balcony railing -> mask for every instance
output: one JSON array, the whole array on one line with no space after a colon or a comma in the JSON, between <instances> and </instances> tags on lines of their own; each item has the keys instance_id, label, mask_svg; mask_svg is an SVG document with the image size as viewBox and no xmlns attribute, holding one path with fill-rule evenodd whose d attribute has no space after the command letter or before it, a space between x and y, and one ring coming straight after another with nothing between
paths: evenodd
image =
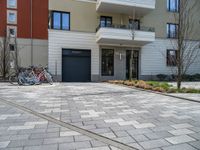
<instances>
[{"instance_id":1,"label":"balcony railing","mask_svg":"<svg viewBox=\"0 0 200 150\"><path fill-rule=\"evenodd\" d=\"M100 28L109 28L120 29L131 30L142 31L151 32L155 32L155 28L151 27L142 26L134 25L125 25L115 24L103 26L100 24L99 25L96 29L97 32Z\"/></svg>"}]
</instances>

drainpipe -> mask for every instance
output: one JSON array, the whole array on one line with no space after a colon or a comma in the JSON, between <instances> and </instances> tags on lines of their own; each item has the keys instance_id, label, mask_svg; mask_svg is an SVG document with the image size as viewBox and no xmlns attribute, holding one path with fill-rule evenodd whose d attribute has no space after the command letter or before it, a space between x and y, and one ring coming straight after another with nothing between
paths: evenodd
<instances>
[{"instance_id":1,"label":"drainpipe","mask_svg":"<svg viewBox=\"0 0 200 150\"><path fill-rule=\"evenodd\" d=\"M32 26L33 22L33 18L32 14L33 16L32 4L32 0L30 0L30 8L31 6L30 10L30 14L31 16L30 17L31 21L30 19L31 26L30 24L31 36L31 65L33 65L33 24Z\"/></svg>"}]
</instances>

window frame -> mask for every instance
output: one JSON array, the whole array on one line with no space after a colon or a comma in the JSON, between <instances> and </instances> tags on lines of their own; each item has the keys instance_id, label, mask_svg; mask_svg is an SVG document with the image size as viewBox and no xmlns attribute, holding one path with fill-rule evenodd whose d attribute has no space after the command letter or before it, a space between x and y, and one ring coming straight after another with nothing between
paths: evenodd
<instances>
[{"instance_id":1,"label":"window frame","mask_svg":"<svg viewBox=\"0 0 200 150\"><path fill-rule=\"evenodd\" d=\"M7 24L17 24L17 11L15 10L7 10ZM16 20L12 21L8 18L10 18L10 14L13 13L15 15L15 19Z\"/></svg>"},{"instance_id":2,"label":"window frame","mask_svg":"<svg viewBox=\"0 0 200 150\"><path fill-rule=\"evenodd\" d=\"M101 76L114 76L114 69L115 71L114 66L115 66L114 63L114 55L115 57L114 49L102 49L101 52ZM111 74L103 72L103 59L105 58L109 58L110 59L111 57L112 61L112 70ZM112 51L112 56L105 56L103 55L103 51Z\"/></svg>"},{"instance_id":3,"label":"window frame","mask_svg":"<svg viewBox=\"0 0 200 150\"><path fill-rule=\"evenodd\" d=\"M14 6L10 5L9 1L10 3L10 0L7 0L7 8L16 9L17 9L17 0L14 1L16 1L16 5Z\"/></svg>"},{"instance_id":4,"label":"window frame","mask_svg":"<svg viewBox=\"0 0 200 150\"><path fill-rule=\"evenodd\" d=\"M172 7L171 0L167 0L167 11L169 12L178 13L180 8L179 9L180 5L180 0L174 0L175 5L175 9L172 9L171 5Z\"/></svg>"},{"instance_id":5,"label":"window frame","mask_svg":"<svg viewBox=\"0 0 200 150\"><path fill-rule=\"evenodd\" d=\"M178 37L178 32L179 24L173 23L167 23L167 38L177 39ZM170 26L171 26L174 25L175 27L175 36L171 36L171 31L170 28L171 30Z\"/></svg>"},{"instance_id":6,"label":"window frame","mask_svg":"<svg viewBox=\"0 0 200 150\"><path fill-rule=\"evenodd\" d=\"M9 44L9 51L10 51L14 52L16 49L16 48L15 44ZM14 49L11 49L12 46Z\"/></svg>"},{"instance_id":7,"label":"window frame","mask_svg":"<svg viewBox=\"0 0 200 150\"><path fill-rule=\"evenodd\" d=\"M107 19L110 19L111 21L111 25L112 27L113 21L113 17L111 16L100 16L100 27L110 27L110 26L107 25ZM101 25L101 22L102 18L105 18L105 22L104 26Z\"/></svg>"},{"instance_id":8,"label":"window frame","mask_svg":"<svg viewBox=\"0 0 200 150\"><path fill-rule=\"evenodd\" d=\"M17 26L7 26L7 37L10 37L8 36L13 37L17 37ZM15 34L13 36L10 32L10 29L14 30Z\"/></svg>"},{"instance_id":9,"label":"window frame","mask_svg":"<svg viewBox=\"0 0 200 150\"><path fill-rule=\"evenodd\" d=\"M166 54L166 61L167 67L176 67L177 65L177 50L171 49L167 49ZM170 53L171 51L175 52L176 61L175 59L175 61L171 61L172 58L171 57ZM170 58L169 56L170 54Z\"/></svg>"},{"instance_id":10,"label":"window frame","mask_svg":"<svg viewBox=\"0 0 200 150\"><path fill-rule=\"evenodd\" d=\"M57 30L61 30L70 31L71 29L71 13L70 12L58 11L52 11L51 14L51 19L52 17L51 22L51 29ZM60 13L60 29L56 28L54 28L54 13ZM69 23L69 29L63 29L63 17L62 19L63 14L68 14L69 16L69 21L68 19Z\"/></svg>"}]
</instances>

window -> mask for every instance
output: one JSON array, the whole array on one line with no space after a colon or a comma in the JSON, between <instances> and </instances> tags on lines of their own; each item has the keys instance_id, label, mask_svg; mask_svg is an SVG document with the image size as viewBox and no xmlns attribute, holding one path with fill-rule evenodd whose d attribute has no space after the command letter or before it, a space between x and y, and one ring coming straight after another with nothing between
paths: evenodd
<instances>
[{"instance_id":1,"label":"window","mask_svg":"<svg viewBox=\"0 0 200 150\"><path fill-rule=\"evenodd\" d=\"M7 8L17 8L17 0L7 0Z\"/></svg>"},{"instance_id":2,"label":"window","mask_svg":"<svg viewBox=\"0 0 200 150\"><path fill-rule=\"evenodd\" d=\"M104 49L102 51L102 76L113 76L114 74L114 50Z\"/></svg>"},{"instance_id":3,"label":"window","mask_svg":"<svg viewBox=\"0 0 200 150\"><path fill-rule=\"evenodd\" d=\"M60 12L54 11L52 14L52 27L53 29L64 30L70 30L70 13L66 12Z\"/></svg>"},{"instance_id":4,"label":"window","mask_svg":"<svg viewBox=\"0 0 200 150\"><path fill-rule=\"evenodd\" d=\"M9 44L10 51L15 51L15 45L13 44Z\"/></svg>"},{"instance_id":5,"label":"window","mask_svg":"<svg viewBox=\"0 0 200 150\"><path fill-rule=\"evenodd\" d=\"M17 35L17 27L15 26L7 26L7 36L10 37L8 36L12 37L16 37Z\"/></svg>"},{"instance_id":6,"label":"window","mask_svg":"<svg viewBox=\"0 0 200 150\"><path fill-rule=\"evenodd\" d=\"M100 26L103 27L111 27L112 25L112 17L102 16L100 18Z\"/></svg>"},{"instance_id":7,"label":"window","mask_svg":"<svg viewBox=\"0 0 200 150\"><path fill-rule=\"evenodd\" d=\"M8 10L7 13L7 23L10 24L16 24L17 22L17 12L15 11Z\"/></svg>"},{"instance_id":8,"label":"window","mask_svg":"<svg viewBox=\"0 0 200 150\"><path fill-rule=\"evenodd\" d=\"M167 50L167 66L176 66L177 62L177 51L175 50Z\"/></svg>"},{"instance_id":9,"label":"window","mask_svg":"<svg viewBox=\"0 0 200 150\"><path fill-rule=\"evenodd\" d=\"M129 26L132 30L132 28L136 30L140 30L140 20L136 19L129 19Z\"/></svg>"},{"instance_id":10,"label":"window","mask_svg":"<svg viewBox=\"0 0 200 150\"><path fill-rule=\"evenodd\" d=\"M177 38L178 36L178 24L176 24L168 23L167 26L167 37L170 38Z\"/></svg>"},{"instance_id":11,"label":"window","mask_svg":"<svg viewBox=\"0 0 200 150\"><path fill-rule=\"evenodd\" d=\"M178 12L179 10L179 2L181 1L177 0L167 0L167 7L168 11L173 12Z\"/></svg>"}]
</instances>

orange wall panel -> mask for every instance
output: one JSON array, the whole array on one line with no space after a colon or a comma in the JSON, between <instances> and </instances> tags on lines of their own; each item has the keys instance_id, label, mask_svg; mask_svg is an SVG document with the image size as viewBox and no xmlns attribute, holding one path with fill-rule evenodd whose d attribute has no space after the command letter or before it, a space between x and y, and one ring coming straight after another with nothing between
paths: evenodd
<instances>
[{"instance_id":1,"label":"orange wall panel","mask_svg":"<svg viewBox=\"0 0 200 150\"><path fill-rule=\"evenodd\" d=\"M20 38L31 38L31 37L34 39L48 39L48 0L32 0L32 26L31 23L31 0L17 0L17 5L18 5L16 10L17 12L17 25L13 25L16 26L17 26L17 37ZM0 0L0 36L5 36L6 27L7 23L7 17L6 19L7 13L7 9L8 11L6 1L8 0ZM32 36L31 35L31 27L32 29Z\"/></svg>"},{"instance_id":2,"label":"orange wall panel","mask_svg":"<svg viewBox=\"0 0 200 150\"><path fill-rule=\"evenodd\" d=\"M31 5L30 0L18 0L17 17L17 34L19 38L30 38L31 36L31 20L30 16L31 12Z\"/></svg>"},{"instance_id":3,"label":"orange wall panel","mask_svg":"<svg viewBox=\"0 0 200 150\"><path fill-rule=\"evenodd\" d=\"M48 37L48 0L33 0L33 38L40 39L47 39Z\"/></svg>"},{"instance_id":4,"label":"orange wall panel","mask_svg":"<svg viewBox=\"0 0 200 150\"><path fill-rule=\"evenodd\" d=\"M7 17L6 12L7 14L6 9L6 0L0 0L0 36L5 36L6 30L6 20L7 22L6 15Z\"/></svg>"}]
</instances>

